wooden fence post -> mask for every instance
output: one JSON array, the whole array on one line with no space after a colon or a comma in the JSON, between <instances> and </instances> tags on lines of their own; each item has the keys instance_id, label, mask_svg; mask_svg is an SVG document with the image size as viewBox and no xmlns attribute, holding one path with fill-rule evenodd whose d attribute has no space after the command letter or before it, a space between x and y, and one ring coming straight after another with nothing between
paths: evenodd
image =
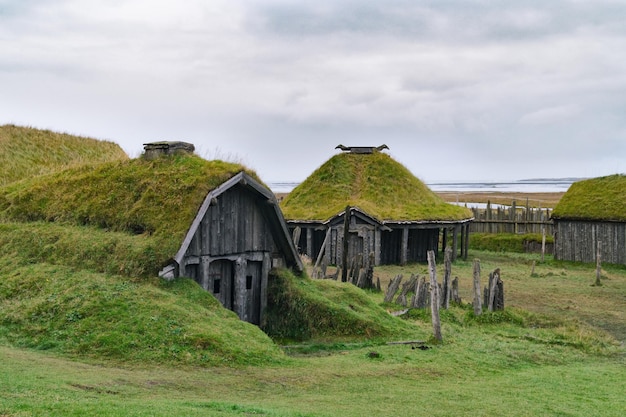
<instances>
[{"instance_id":1,"label":"wooden fence post","mask_svg":"<svg viewBox=\"0 0 626 417\"><path fill-rule=\"evenodd\" d=\"M474 314L479 317L482 313L481 287L480 280L480 262L477 258L473 263L473 290L474 288L473 295L473 302Z\"/></svg>"},{"instance_id":2,"label":"wooden fence post","mask_svg":"<svg viewBox=\"0 0 626 417\"><path fill-rule=\"evenodd\" d=\"M436 274L435 254L431 249L427 253L429 268L430 281L431 299L431 310L434 340L435 339L440 342L442 341L440 317L439 316L439 306L440 302L439 297L439 287L437 283Z\"/></svg>"},{"instance_id":3,"label":"wooden fence post","mask_svg":"<svg viewBox=\"0 0 626 417\"><path fill-rule=\"evenodd\" d=\"M414 289L417 281L417 277L412 274L409 280L402 284L402 288L399 295L396 300L396 304L398 304L406 307L408 303L407 295L410 291Z\"/></svg>"},{"instance_id":4,"label":"wooden fence post","mask_svg":"<svg viewBox=\"0 0 626 417\"><path fill-rule=\"evenodd\" d=\"M601 252L602 242L598 240L597 244L596 265L596 280L594 285L596 286L600 286L602 285L601 280Z\"/></svg>"},{"instance_id":5,"label":"wooden fence post","mask_svg":"<svg viewBox=\"0 0 626 417\"><path fill-rule=\"evenodd\" d=\"M393 278L390 283L385 294L384 301L385 303L392 302L392 301L399 287L403 277L401 274Z\"/></svg>"},{"instance_id":6,"label":"wooden fence post","mask_svg":"<svg viewBox=\"0 0 626 417\"><path fill-rule=\"evenodd\" d=\"M449 309L449 305L451 290L451 285L450 278L451 280L452 258L452 250L449 246L445 251L444 260L444 272L442 297L443 297L442 304L445 309Z\"/></svg>"},{"instance_id":7,"label":"wooden fence post","mask_svg":"<svg viewBox=\"0 0 626 417\"><path fill-rule=\"evenodd\" d=\"M545 255L546 241L546 230L545 226L542 226L542 238L541 257L541 262L544 262Z\"/></svg>"}]
</instances>

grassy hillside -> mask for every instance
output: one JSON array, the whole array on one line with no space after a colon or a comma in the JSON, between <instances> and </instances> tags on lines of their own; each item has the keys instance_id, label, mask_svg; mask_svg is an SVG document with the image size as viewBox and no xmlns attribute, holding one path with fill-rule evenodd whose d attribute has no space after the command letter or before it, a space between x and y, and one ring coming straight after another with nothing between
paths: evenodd
<instances>
[{"instance_id":1,"label":"grassy hillside","mask_svg":"<svg viewBox=\"0 0 626 417\"><path fill-rule=\"evenodd\" d=\"M339 283L335 281L321 280L299 279L284 270L272 279L268 291L268 323L265 327L266 332L275 338L282 340L333 340L337 341L354 340L379 340L385 337L425 337L425 333L403 321L392 316L366 296L364 292L351 284Z\"/></svg>"},{"instance_id":2,"label":"grassy hillside","mask_svg":"<svg viewBox=\"0 0 626 417\"><path fill-rule=\"evenodd\" d=\"M626 175L613 175L576 182L572 184L552 213L552 217L556 219L565 218L579 220L593 220L626 221Z\"/></svg>"},{"instance_id":3,"label":"grassy hillside","mask_svg":"<svg viewBox=\"0 0 626 417\"><path fill-rule=\"evenodd\" d=\"M468 209L447 203L430 189L401 164L395 161L388 155L381 152L366 155L342 153L334 156L320 167L295 189L282 201L281 206L286 218L291 219L324 221L344 210L347 205L359 207L369 214L381 220L458 220L471 218L472 214Z\"/></svg>"},{"instance_id":4,"label":"grassy hillside","mask_svg":"<svg viewBox=\"0 0 626 417\"><path fill-rule=\"evenodd\" d=\"M24 263L4 255L0 260L0 342L26 348L51 351L71 356L128 363L169 365L182 364L201 366L259 364L284 360L283 354L269 338L256 327L240 320L234 313L222 308L217 300L191 280L181 279L168 283L159 279L138 279L92 272L59 265Z\"/></svg>"},{"instance_id":5,"label":"grassy hillside","mask_svg":"<svg viewBox=\"0 0 626 417\"><path fill-rule=\"evenodd\" d=\"M65 169L72 166L128 159L124 151L115 143L50 131L4 124L0 129L0 186L16 181Z\"/></svg>"}]
</instances>

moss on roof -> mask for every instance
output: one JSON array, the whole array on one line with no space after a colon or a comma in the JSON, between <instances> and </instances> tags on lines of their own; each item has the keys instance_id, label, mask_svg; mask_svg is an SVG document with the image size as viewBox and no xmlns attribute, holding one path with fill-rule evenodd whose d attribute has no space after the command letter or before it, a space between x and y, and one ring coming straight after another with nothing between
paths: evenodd
<instances>
[{"instance_id":1,"label":"moss on roof","mask_svg":"<svg viewBox=\"0 0 626 417\"><path fill-rule=\"evenodd\" d=\"M372 154L358 154L342 153L334 156L320 167L283 200L281 207L286 218L293 220L309 220L324 221L344 210L347 205L355 206L380 220L395 221L457 221L471 218L472 214L469 209L449 204L433 192L404 166L381 151Z\"/></svg>"},{"instance_id":2,"label":"moss on roof","mask_svg":"<svg viewBox=\"0 0 626 417\"><path fill-rule=\"evenodd\" d=\"M74 166L87 164L129 159L126 154L116 143L38 129L11 125L2 125L0 129L0 186L16 181L31 177L54 172Z\"/></svg>"},{"instance_id":3,"label":"moss on roof","mask_svg":"<svg viewBox=\"0 0 626 417\"><path fill-rule=\"evenodd\" d=\"M208 161L194 155L174 155L148 160L141 158L80 167L11 184L0 188L0 218L16 221L54 221L82 225L92 225L114 231L149 234L163 239L174 254L180 245L199 208L208 192L240 172L245 171L257 180L257 175L238 164L219 161Z\"/></svg>"},{"instance_id":4,"label":"moss on roof","mask_svg":"<svg viewBox=\"0 0 626 417\"><path fill-rule=\"evenodd\" d=\"M594 221L600 220L609 221L626 221L626 175L622 174L614 175L590 179L577 182L571 185L569 189L563 196L551 215L555 219L587 220Z\"/></svg>"}]
</instances>

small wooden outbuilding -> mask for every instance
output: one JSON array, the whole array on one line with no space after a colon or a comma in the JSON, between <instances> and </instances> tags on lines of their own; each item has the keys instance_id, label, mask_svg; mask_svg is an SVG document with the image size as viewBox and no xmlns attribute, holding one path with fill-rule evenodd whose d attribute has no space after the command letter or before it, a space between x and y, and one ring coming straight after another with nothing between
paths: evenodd
<instances>
[{"instance_id":1,"label":"small wooden outbuilding","mask_svg":"<svg viewBox=\"0 0 626 417\"><path fill-rule=\"evenodd\" d=\"M613 175L576 182L572 184L553 211L552 215L555 233L555 246L554 253L555 259L582 262L595 262L599 247L602 262L626 265L626 175Z\"/></svg>"},{"instance_id":2,"label":"small wooden outbuilding","mask_svg":"<svg viewBox=\"0 0 626 417\"><path fill-rule=\"evenodd\" d=\"M227 308L235 312L243 320L257 325L261 324L267 303L268 281L271 269L277 267L288 267L299 273L303 271L303 266L293 243L277 200L270 190L246 172L242 171L227 179L207 194L190 226L180 247L167 266L160 271L159 275L168 279L184 276L192 278L206 290L210 292ZM170 156L172 149L167 141L154 144L146 144L146 151L150 150L149 159L159 158L158 149L170 150L161 154ZM189 151L176 142L177 151Z\"/></svg>"},{"instance_id":3,"label":"small wooden outbuilding","mask_svg":"<svg viewBox=\"0 0 626 417\"><path fill-rule=\"evenodd\" d=\"M315 260L323 249L325 260L328 264L342 265L345 235L349 239L347 246L349 260L361 254L363 259L369 259L372 253L375 265L388 264L403 264L426 261L428 250L444 251L447 246L453 246L454 258L459 254L466 258L469 239L469 224L473 218L472 213L466 208L449 204L433 192L401 164L382 152L388 146L372 147L348 147L339 145L343 152L332 157L296 188L282 201L281 206L300 251Z\"/></svg>"}]
</instances>

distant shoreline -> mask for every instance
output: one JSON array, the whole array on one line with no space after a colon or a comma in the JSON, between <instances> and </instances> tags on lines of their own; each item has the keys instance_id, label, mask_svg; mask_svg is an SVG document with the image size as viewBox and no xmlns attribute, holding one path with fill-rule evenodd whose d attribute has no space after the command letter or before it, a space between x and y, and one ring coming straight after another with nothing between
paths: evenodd
<instances>
[{"instance_id":1,"label":"distant shoreline","mask_svg":"<svg viewBox=\"0 0 626 417\"><path fill-rule=\"evenodd\" d=\"M559 193L563 194L567 191L572 183L580 180L576 178L564 178L562 179L541 179L510 181L473 181L469 182L453 181L434 181L424 183L433 191L439 193L495 193L499 192L504 193L519 193L530 194ZM283 194L287 194L300 184L299 182L279 181L268 183L269 188L276 193Z\"/></svg>"},{"instance_id":2,"label":"distant shoreline","mask_svg":"<svg viewBox=\"0 0 626 417\"><path fill-rule=\"evenodd\" d=\"M514 200L517 206L525 206L545 208L554 208L573 182L580 180L579 178L564 178L560 179L541 179L510 181L442 182L425 183L429 188L449 203L472 203L485 204L489 202L493 204L511 205ZM279 202L301 183L282 181L267 184L273 190Z\"/></svg>"},{"instance_id":3,"label":"distant shoreline","mask_svg":"<svg viewBox=\"0 0 626 417\"><path fill-rule=\"evenodd\" d=\"M511 205L514 200L517 206L526 206L527 203L530 207L550 208L554 208L565 192L508 192L484 190L485 191L435 191L435 193L442 197L446 201L452 203L485 203L489 202L492 204ZM290 193L286 192L278 192L274 193L279 201L280 201Z\"/></svg>"}]
</instances>

